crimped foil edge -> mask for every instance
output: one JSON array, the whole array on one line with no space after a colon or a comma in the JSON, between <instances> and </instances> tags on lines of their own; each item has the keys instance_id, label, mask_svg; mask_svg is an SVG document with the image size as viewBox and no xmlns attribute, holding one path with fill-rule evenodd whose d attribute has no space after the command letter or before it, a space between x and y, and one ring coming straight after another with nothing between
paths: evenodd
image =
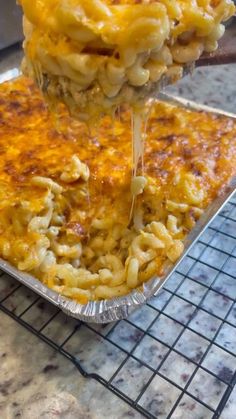
<instances>
[{"instance_id":1,"label":"crimped foil edge","mask_svg":"<svg viewBox=\"0 0 236 419\"><path fill-rule=\"evenodd\" d=\"M199 237L213 220L225 204L230 200L236 189L236 176L230 183L223 194L220 194L213 202L204 213L188 236L185 241L185 250L179 260L174 264L169 263L166 267L164 277L155 277L143 284L143 290L138 289L125 296L116 298L110 300L92 301L84 305L78 303L60 295L46 286L37 279L31 275L20 271L4 260L0 258L0 269L7 273L59 308L66 314L72 317L88 323L107 323L126 318L135 310L147 302L147 300L158 293L158 292L192 247Z\"/></svg>"}]
</instances>

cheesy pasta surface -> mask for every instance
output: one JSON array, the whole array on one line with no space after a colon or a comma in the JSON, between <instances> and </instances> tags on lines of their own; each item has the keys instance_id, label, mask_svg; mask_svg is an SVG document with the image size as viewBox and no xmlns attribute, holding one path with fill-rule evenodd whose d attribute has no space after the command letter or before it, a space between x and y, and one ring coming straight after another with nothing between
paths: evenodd
<instances>
[{"instance_id":1,"label":"cheesy pasta surface","mask_svg":"<svg viewBox=\"0 0 236 419\"><path fill-rule=\"evenodd\" d=\"M57 121L49 112L39 92L27 78L22 78L0 85L0 256L10 262L20 270L29 272L48 286L61 294L84 304L90 300L105 299L128 294L131 290L138 287L155 275L162 275L167 263L176 261L184 250L183 240L207 206L226 186L228 182L236 173L236 123L233 119L218 115L186 110L160 102L153 102L146 133L144 176L147 182L138 184L135 217L131 224L129 218L131 203L130 185L132 168L130 120L130 112L124 108L113 119L108 116L103 118L98 126L90 129L84 124L71 119L62 105Z\"/></svg>"}]
</instances>

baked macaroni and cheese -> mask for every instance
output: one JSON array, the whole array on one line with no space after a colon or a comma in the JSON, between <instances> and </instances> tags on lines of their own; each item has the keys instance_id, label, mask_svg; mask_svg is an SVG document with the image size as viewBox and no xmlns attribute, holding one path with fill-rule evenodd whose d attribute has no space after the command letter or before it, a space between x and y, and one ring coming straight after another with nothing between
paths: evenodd
<instances>
[{"instance_id":1,"label":"baked macaroni and cheese","mask_svg":"<svg viewBox=\"0 0 236 419\"><path fill-rule=\"evenodd\" d=\"M90 300L107 299L128 294L132 290L139 287L153 276L162 275L167 264L176 261L184 249L184 239L209 203L226 187L229 181L236 173L236 121L228 117L182 109L162 102L154 102L151 109L146 134L144 174L135 185L131 183L132 165L132 150L130 126L131 112L124 108L112 118L106 115L94 129L72 119L62 104L57 119L48 110L39 91L28 79L23 78L0 85L0 256L22 271L29 272L58 293L84 304ZM131 203L130 184L137 196L133 222L129 223Z\"/></svg>"},{"instance_id":2,"label":"baked macaroni and cheese","mask_svg":"<svg viewBox=\"0 0 236 419\"><path fill-rule=\"evenodd\" d=\"M122 103L136 103L139 98L145 98L157 91L161 80L173 82L182 76L184 65L195 62L204 51L211 52L217 48L217 42L224 32L223 22L235 13L234 1L228 0L72 0L20 0L24 13L25 49L26 59L24 65L25 70L37 83L48 99L52 102L63 101L77 118L86 118L108 111Z\"/></svg>"}]
</instances>

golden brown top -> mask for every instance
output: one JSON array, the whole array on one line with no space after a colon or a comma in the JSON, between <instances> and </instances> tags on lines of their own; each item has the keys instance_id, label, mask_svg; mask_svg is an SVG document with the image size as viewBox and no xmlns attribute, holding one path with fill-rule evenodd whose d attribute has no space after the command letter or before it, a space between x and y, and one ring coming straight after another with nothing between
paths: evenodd
<instances>
[{"instance_id":1,"label":"golden brown top","mask_svg":"<svg viewBox=\"0 0 236 419\"><path fill-rule=\"evenodd\" d=\"M137 176L139 192L133 224L129 224L131 201L130 187L132 167L130 111L123 109L112 118L107 116L96 126L88 128L85 124L72 120L62 106L56 118L49 112L37 88L28 79L23 78L0 85L0 255L19 269L31 273L57 292L84 304L90 300L105 299L127 294L157 274L162 275L168 261L175 262L184 250L183 240L192 228L204 209L226 186L228 182L236 173L236 121L232 118L204 112L192 111L160 102L153 103L147 128L144 155L144 174L139 166Z\"/></svg>"},{"instance_id":2,"label":"golden brown top","mask_svg":"<svg viewBox=\"0 0 236 419\"><path fill-rule=\"evenodd\" d=\"M13 82L3 84L0 88L0 151L1 155L0 166L1 198L8 196L12 204L17 199L34 194L30 181L33 176L47 176L58 182L63 168L75 153L89 166L91 176L89 181L90 207L98 207L107 200L116 202L115 207L124 214L124 218L128 217L128 209L130 204L131 148L130 113L124 110L113 120L109 117L103 118L98 126L89 128L84 124L71 119L64 109L56 121L50 114L39 92L29 80L22 78ZM191 172L197 179L199 184L207 192L204 206L217 194L219 187L235 174L236 160L236 123L233 119L222 116L175 108L167 104L156 102L153 106L148 125L144 156L145 172L151 182L161 187L162 193L168 197L174 197L184 201L184 197L178 197L178 193L172 182L177 173ZM85 209L88 205L87 196L80 203ZM76 188L76 183L71 186L63 185L69 188Z\"/></svg>"}]
</instances>

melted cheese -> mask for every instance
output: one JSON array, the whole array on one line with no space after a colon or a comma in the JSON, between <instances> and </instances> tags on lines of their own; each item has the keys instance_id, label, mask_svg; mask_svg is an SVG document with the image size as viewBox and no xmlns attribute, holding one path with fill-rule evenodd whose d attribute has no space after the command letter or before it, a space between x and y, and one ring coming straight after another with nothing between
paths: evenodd
<instances>
[{"instance_id":1,"label":"melted cheese","mask_svg":"<svg viewBox=\"0 0 236 419\"><path fill-rule=\"evenodd\" d=\"M86 229L91 222L91 217L97 215L102 205L108 215L112 210L123 224L128 224L131 201L130 192L131 175L133 171L130 123L130 112L121 110L119 118L104 117L99 125L89 132L86 125L70 118L65 108L59 108L60 131L56 130L52 116L49 112L39 92L28 79L22 78L13 82L3 84L0 88L0 158L1 207L29 198L35 206L41 205L37 199L40 192L32 188L31 181L33 175L49 177L60 183L60 176L63 168L75 154L89 166L91 176L89 181L90 197L90 210L84 221ZM155 101L150 116L147 131L147 139L144 154L145 163L144 174L150 183L161 189L162 195L169 199L186 201L183 192L181 196L173 181L177 174L190 172L197 176L202 189L206 191L204 207L215 197L221 187L235 174L236 160L236 122L227 117L182 109ZM79 204L81 210L88 212L88 198L86 194ZM67 221L73 220L76 207L72 205ZM70 189L70 184L63 187ZM139 143L139 154L142 148ZM72 188L76 188L76 183Z\"/></svg>"},{"instance_id":2,"label":"melted cheese","mask_svg":"<svg viewBox=\"0 0 236 419\"><path fill-rule=\"evenodd\" d=\"M224 26L220 24L234 13L233 2L222 0L218 2L207 1L199 2L191 0L182 1L178 0L141 1L129 0L92 0L88 2L83 0L21 0L25 16L24 20L26 63L27 71L36 81L53 109L59 101L63 101L73 114L79 119L90 120L100 114L112 112L119 104L128 103L133 106L132 129L132 149L133 163L131 189L139 194L142 188L134 187L137 175L140 176L139 163L141 164L142 176L144 171L144 157L143 130L146 106L145 101L150 94L149 89L156 85L156 92L159 87L156 83L164 77L173 81L182 76L182 65L196 61L204 50L209 51L217 47L217 42L224 32ZM132 192L131 219L135 208L136 195ZM142 102L138 100L141 94Z\"/></svg>"},{"instance_id":3,"label":"melted cheese","mask_svg":"<svg viewBox=\"0 0 236 419\"><path fill-rule=\"evenodd\" d=\"M79 0L20 0L24 13L24 25L25 39L24 46L26 58L24 68L27 74L34 78L44 93L55 100L64 102L78 118L96 116L103 112L107 113L121 104L136 104L138 99L149 97L158 90L163 82L167 83L174 82L183 75L183 66L197 60L204 51L210 52L216 49L218 45L217 41L222 37L224 30L222 23L234 14L235 6L231 0L210 1L178 0L93 0L87 1Z\"/></svg>"},{"instance_id":4,"label":"melted cheese","mask_svg":"<svg viewBox=\"0 0 236 419\"><path fill-rule=\"evenodd\" d=\"M236 175L236 121L232 118L204 112L191 111L159 102L153 102L147 129L144 156L145 161L143 177L136 171L137 183L133 185L133 193L136 197L136 210L134 216L134 226L129 226L129 220L131 203L130 184L133 171L130 119L130 112L126 109L121 110L119 118L103 117L97 127L89 129L85 124L71 119L64 107L57 108L60 131L56 130L54 122L39 92L28 79L21 78L12 82L3 84L0 88L0 255L20 269L30 272L56 291L81 303L96 299L109 298L129 293L132 288L140 286L154 275L162 275L167 261L176 261L183 250L183 241L205 208L218 194L223 192L231 178Z\"/></svg>"}]
</instances>

